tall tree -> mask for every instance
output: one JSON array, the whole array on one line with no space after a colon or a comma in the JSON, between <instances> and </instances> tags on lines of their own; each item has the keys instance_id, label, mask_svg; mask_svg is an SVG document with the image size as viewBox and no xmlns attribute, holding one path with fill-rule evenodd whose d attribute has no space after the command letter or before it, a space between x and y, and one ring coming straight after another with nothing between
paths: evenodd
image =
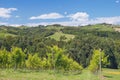
<instances>
[{"instance_id":1,"label":"tall tree","mask_svg":"<svg viewBox=\"0 0 120 80\"><path fill-rule=\"evenodd\" d=\"M91 58L90 65L88 67L90 71L94 73L97 72L98 72L98 70L102 67L100 66L104 67L109 64L107 60L108 56L106 56L104 52L100 50L94 50L93 53L92 60Z\"/></svg>"},{"instance_id":2,"label":"tall tree","mask_svg":"<svg viewBox=\"0 0 120 80\"><path fill-rule=\"evenodd\" d=\"M21 48L13 47L11 52L12 54L12 59L13 65L15 69L24 67L25 63L25 58L26 56L24 52L23 52Z\"/></svg>"}]
</instances>

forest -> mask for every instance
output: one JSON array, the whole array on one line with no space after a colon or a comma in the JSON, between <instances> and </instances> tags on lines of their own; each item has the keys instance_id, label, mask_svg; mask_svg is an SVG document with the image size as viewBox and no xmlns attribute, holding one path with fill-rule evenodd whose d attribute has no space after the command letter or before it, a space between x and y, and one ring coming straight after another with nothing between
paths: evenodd
<instances>
[{"instance_id":1,"label":"forest","mask_svg":"<svg viewBox=\"0 0 120 80\"><path fill-rule=\"evenodd\" d=\"M16 69L20 68L20 69L24 68L33 69L52 69L68 71L80 71L84 68L85 68L89 67L95 54L93 53L96 52L97 54L97 51L103 52L105 57L107 57L106 60L107 62L104 66L104 62L102 65L103 68L120 69L120 32L116 29L120 29L120 25L114 25L108 24L102 23L104 24L99 24L83 26L73 27L75 26L63 26L58 24L50 25L45 26L41 25L34 27L25 26L23 25L19 27L1 25L0 28L0 68L11 68Z\"/></svg>"}]
</instances>

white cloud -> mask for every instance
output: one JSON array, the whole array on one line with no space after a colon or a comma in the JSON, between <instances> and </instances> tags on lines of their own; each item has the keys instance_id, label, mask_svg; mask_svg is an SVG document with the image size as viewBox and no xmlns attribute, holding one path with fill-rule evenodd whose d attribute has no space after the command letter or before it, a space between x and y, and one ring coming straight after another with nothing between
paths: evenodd
<instances>
[{"instance_id":1,"label":"white cloud","mask_svg":"<svg viewBox=\"0 0 120 80\"><path fill-rule=\"evenodd\" d=\"M120 3L120 1L118 0L114 1L117 3Z\"/></svg>"},{"instance_id":2,"label":"white cloud","mask_svg":"<svg viewBox=\"0 0 120 80\"><path fill-rule=\"evenodd\" d=\"M85 12L77 12L77 13L64 16L61 15L61 17L54 16L52 15L53 16L49 15L53 13L41 15L38 17L34 17L30 19L55 19L65 17L66 18L70 18L70 20L58 22L57 21L55 22L47 22L33 23L19 24L10 24L8 25L16 26L25 25L30 26L45 25L59 24L67 26L76 26L81 25L82 26L90 24L96 24L103 23L116 24L120 24L120 16L106 17L99 17L92 19L89 18L89 14ZM57 13L55 13L59 15L61 14Z\"/></svg>"},{"instance_id":3,"label":"white cloud","mask_svg":"<svg viewBox=\"0 0 120 80\"><path fill-rule=\"evenodd\" d=\"M29 23L25 25L30 26L34 26L41 25L45 25L46 27L46 25L59 24L66 26L69 26L67 25L72 26L74 24L70 22L72 21L67 21L65 22L47 22L35 23Z\"/></svg>"},{"instance_id":4,"label":"white cloud","mask_svg":"<svg viewBox=\"0 0 120 80\"><path fill-rule=\"evenodd\" d=\"M5 22L0 22L0 25L7 25L7 23Z\"/></svg>"},{"instance_id":5,"label":"white cloud","mask_svg":"<svg viewBox=\"0 0 120 80\"><path fill-rule=\"evenodd\" d=\"M10 18L11 16L12 11L16 11L18 9L14 8L0 8L0 17L3 18Z\"/></svg>"},{"instance_id":6,"label":"white cloud","mask_svg":"<svg viewBox=\"0 0 120 80\"><path fill-rule=\"evenodd\" d=\"M64 16L58 13L50 13L48 14L43 14L39 16L34 16L30 17L31 20L38 19L57 19L65 17Z\"/></svg>"},{"instance_id":7,"label":"white cloud","mask_svg":"<svg viewBox=\"0 0 120 80\"><path fill-rule=\"evenodd\" d=\"M0 25L3 25L16 27L23 25L21 24L11 24L4 22L0 22Z\"/></svg>"},{"instance_id":8,"label":"white cloud","mask_svg":"<svg viewBox=\"0 0 120 80\"><path fill-rule=\"evenodd\" d=\"M18 27L22 25L20 24L9 24L8 26Z\"/></svg>"},{"instance_id":9,"label":"white cloud","mask_svg":"<svg viewBox=\"0 0 120 80\"><path fill-rule=\"evenodd\" d=\"M102 23L115 24L120 24L120 16L115 16L117 17L103 17L92 19L88 19L88 20L83 22L79 21L71 21L73 20L68 21L56 22L48 22L34 23L29 23L25 25L29 26L33 26L42 25L46 25L59 24L67 26L76 26L81 25L82 26L90 24L97 24Z\"/></svg>"},{"instance_id":10,"label":"white cloud","mask_svg":"<svg viewBox=\"0 0 120 80\"><path fill-rule=\"evenodd\" d=\"M89 15L85 12L76 12L78 13L68 15L67 18L68 16L71 20L75 21L78 21L83 22L88 21Z\"/></svg>"},{"instance_id":11,"label":"white cloud","mask_svg":"<svg viewBox=\"0 0 120 80\"><path fill-rule=\"evenodd\" d=\"M120 24L120 16L117 16L113 17L102 17L94 19L89 21L89 24L93 24L102 23L115 24Z\"/></svg>"},{"instance_id":12,"label":"white cloud","mask_svg":"<svg viewBox=\"0 0 120 80\"><path fill-rule=\"evenodd\" d=\"M72 20L68 21L54 22L46 22L34 23L20 24L8 24L11 26L15 26L16 27L21 25L32 26L45 25L59 24L66 26L80 26L78 25L82 26L90 24L96 24L103 23L116 24L120 24L120 16L115 16L117 17L102 17L93 19L89 19L89 20L84 22L76 21L70 21ZM5 24L6 24L6 23L5 22Z\"/></svg>"}]
</instances>

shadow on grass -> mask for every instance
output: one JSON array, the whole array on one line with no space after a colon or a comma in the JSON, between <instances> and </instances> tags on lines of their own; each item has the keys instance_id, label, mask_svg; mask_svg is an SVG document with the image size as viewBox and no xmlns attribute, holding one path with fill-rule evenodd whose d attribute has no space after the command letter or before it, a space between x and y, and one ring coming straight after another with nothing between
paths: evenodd
<instances>
[{"instance_id":1,"label":"shadow on grass","mask_svg":"<svg viewBox=\"0 0 120 80\"><path fill-rule=\"evenodd\" d=\"M74 72L63 72L62 74L65 76L75 75L79 75L83 72L76 72L72 71Z\"/></svg>"},{"instance_id":2,"label":"shadow on grass","mask_svg":"<svg viewBox=\"0 0 120 80\"><path fill-rule=\"evenodd\" d=\"M109 78L114 78L112 76L104 75L104 77Z\"/></svg>"}]
</instances>

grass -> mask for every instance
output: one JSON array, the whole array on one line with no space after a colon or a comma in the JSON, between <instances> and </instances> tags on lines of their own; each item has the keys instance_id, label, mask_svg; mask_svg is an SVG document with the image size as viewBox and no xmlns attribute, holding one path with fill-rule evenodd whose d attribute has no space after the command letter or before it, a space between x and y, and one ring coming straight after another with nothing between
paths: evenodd
<instances>
[{"instance_id":1,"label":"grass","mask_svg":"<svg viewBox=\"0 0 120 80\"><path fill-rule=\"evenodd\" d=\"M103 69L103 73L105 78L107 78L104 80L120 80L120 70L116 69Z\"/></svg>"},{"instance_id":2,"label":"grass","mask_svg":"<svg viewBox=\"0 0 120 80\"><path fill-rule=\"evenodd\" d=\"M8 33L6 29L2 29L1 31L0 29L0 38L4 38L8 36L10 36L15 37L16 35L9 33Z\"/></svg>"},{"instance_id":3,"label":"grass","mask_svg":"<svg viewBox=\"0 0 120 80\"><path fill-rule=\"evenodd\" d=\"M82 70L84 71L80 74L74 74L74 72L70 73L58 73L51 70L44 71L40 71L24 70L20 70L14 71L13 69L9 69L7 70L1 69L0 72L0 80L99 80L99 76L97 74L93 74L87 70ZM120 80L120 74L118 74L120 72L120 70L104 69L103 72L103 80ZM117 74L113 74L116 73L117 73Z\"/></svg>"},{"instance_id":4,"label":"grass","mask_svg":"<svg viewBox=\"0 0 120 80\"><path fill-rule=\"evenodd\" d=\"M16 35L8 33L0 32L0 38L3 38L9 36L15 37Z\"/></svg>"},{"instance_id":5,"label":"grass","mask_svg":"<svg viewBox=\"0 0 120 80\"><path fill-rule=\"evenodd\" d=\"M106 25L96 24L97 25L87 26L80 28L84 30L89 30L94 31L92 30L99 31L114 31L114 29L110 26Z\"/></svg>"},{"instance_id":6,"label":"grass","mask_svg":"<svg viewBox=\"0 0 120 80\"><path fill-rule=\"evenodd\" d=\"M66 38L65 41L67 41L74 38L75 36L74 35L66 34L63 33L59 31L60 32L57 32L50 36L49 37L54 39L58 41L60 41L60 37L63 36L67 37Z\"/></svg>"}]
</instances>

